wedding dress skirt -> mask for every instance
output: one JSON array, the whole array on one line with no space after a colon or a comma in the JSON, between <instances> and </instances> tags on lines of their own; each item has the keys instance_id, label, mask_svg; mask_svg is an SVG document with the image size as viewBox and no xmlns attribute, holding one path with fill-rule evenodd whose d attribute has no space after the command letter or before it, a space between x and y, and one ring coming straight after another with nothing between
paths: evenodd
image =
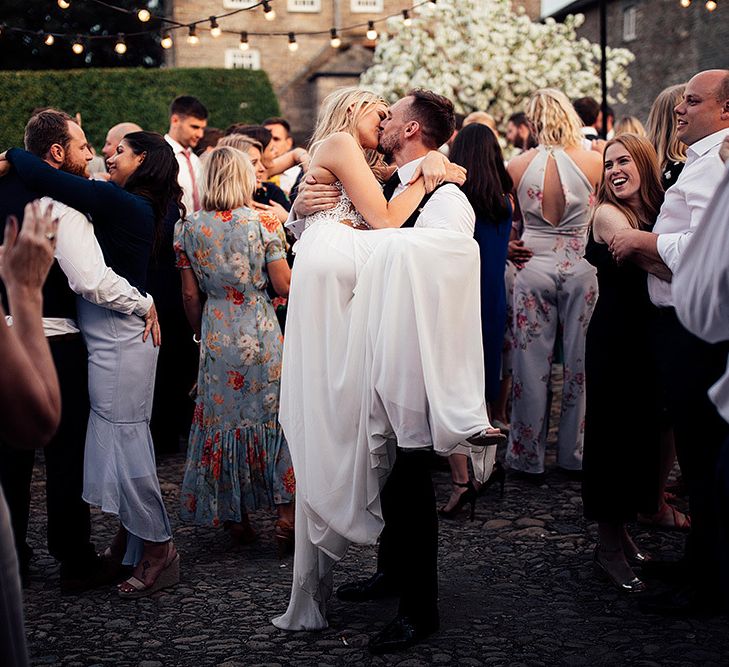
<instances>
[{"instance_id":1,"label":"wedding dress skirt","mask_svg":"<svg viewBox=\"0 0 729 667\"><path fill-rule=\"evenodd\" d=\"M383 526L379 494L394 457L394 445L406 448L431 447L443 454L489 425L484 398L484 369L479 312L479 256L476 242L462 233L427 229L360 230L340 223L341 216L330 212L309 217L306 230L297 244L290 292L282 369L280 419L291 451L297 483L294 572L291 599L286 613L272 620L277 627L290 630L312 630L326 628L326 602L332 590L331 566L344 555L350 543L374 544Z\"/></svg>"}]
</instances>

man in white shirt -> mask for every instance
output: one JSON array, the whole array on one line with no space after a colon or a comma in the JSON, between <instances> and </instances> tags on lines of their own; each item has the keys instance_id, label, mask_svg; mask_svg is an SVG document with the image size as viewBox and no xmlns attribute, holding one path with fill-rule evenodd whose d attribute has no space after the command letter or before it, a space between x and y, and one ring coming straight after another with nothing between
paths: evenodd
<instances>
[{"instance_id":1,"label":"man in white shirt","mask_svg":"<svg viewBox=\"0 0 729 667\"><path fill-rule=\"evenodd\" d=\"M125 280L107 267L89 220L77 210L55 203L53 212L59 219L55 262L43 288L43 324L59 377L63 404L60 428L45 450L48 506L48 545L50 553L61 562L60 578L62 590L74 592L108 582L110 573L90 542L89 506L82 500L83 462L85 438L89 407L87 383L87 353L75 320L75 292L95 304L148 318L148 326L156 323L156 314L151 297L142 295ZM83 129L67 115L53 110L45 110L32 117L26 126L25 137L26 148L55 168L85 177L91 156ZM18 452L0 446L0 477L10 510L22 574L26 576L30 550L25 541L28 523L30 483L33 465L33 452ZM20 219L26 203L38 198L38 194L27 189L12 171L0 181L0 227L4 226L6 215L11 212Z\"/></svg>"},{"instance_id":2,"label":"man in white shirt","mask_svg":"<svg viewBox=\"0 0 729 667\"><path fill-rule=\"evenodd\" d=\"M378 655L409 647L438 629L437 587L437 516L430 472L430 449L398 449L395 463L381 494L382 509L385 526L380 537L377 572L368 579L345 584L336 591L341 600L362 601L393 595L401 597L397 617L370 642L370 650ZM429 151L435 150L449 138L456 123L452 102L429 91L416 90L393 105L380 126L380 150L391 157L398 168L384 186L383 193L388 201L404 192L416 170ZM447 229L473 236L476 213L455 183L443 183L425 196L416 210L402 227ZM328 186L313 184L303 190L296 202L297 213L304 215L328 208L338 200L339 191ZM452 165L448 175L461 183L465 180L462 168Z\"/></svg>"},{"instance_id":3,"label":"man in white shirt","mask_svg":"<svg viewBox=\"0 0 729 667\"><path fill-rule=\"evenodd\" d=\"M178 96L170 105L170 126L165 138L173 149L179 166L178 181L183 191L183 202L189 215L201 209L202 183L202 167L200 159L193 151L202 137L207 124L208 111L205 107L197 98L190 96Z\"/></svg>"},{"instance_id":4,"label":"man in white shirt","mask_svg":"<svg viewBox=\"0 0 729 667\"><path fill-rule=\"evenodd\" d=\"M720 156L725 165L724 177L708 207L703 221L696 231L682 256L672 284L672 294L678 316L682 324L695 335L710 343L729 341L729 134L723 140ZM729 517L726 512L729 507L729 438L721 450L718 470L719 488L719 518L721 522L722 552L725 557L729 546ZM709 390L709 396L725 421L729 423L729 363L724 374ZM721 582L725 601L729 600L729 572L723 572Z\"/></svg>"},{"instance_id":5,"label":"man in white shirt","mask_svg":"<svg viewBox=\"0 0 729 667\"><path fill-rule=\"evenodd\" d=\"M271 143L275 146L276 156L281 156L290 151L294 148L294 141L290 131L290 125L286 119L281 117L272 117L263 121L262 125L271 132ZM288 197L297 180L302 172L301 166L297 164L281 173L278 178L277 184L275 178L270 180L278 185Z\"/></svg>"},{"instance_id":6,"label":"man in white shirt","mask_svg":"<svg viewBox=\"0 0 729 667\"><path fill-rule=\"evenodd\" d=\"M704 224L704 214L723 176L719 152L723 139L729 135L729 70L707 70L694 76L687 84L682 101L676 106L677 136L688 145L686 165L677 181L667 192L653 231L626 230L617 232L610 245L617 262L630 260L647 270L649 296L657 309L655 339L657 358L666 392L665 398L672 422L677 454L689 492L692 524L684 558L671 576L684 586L680 589L641 604L646 611L675 615L715 612L721 607L716 587L722 571L729 572L729 563L723 561L719 546L714 480L720 447L729 433L729 428L707 396L707 391L719 378L726 362L727 343L708 344L690 333L677 318L671 287L671 281L695 232ZM667 574L664 567L655 574Z\"/></svg>"}]
</instances>

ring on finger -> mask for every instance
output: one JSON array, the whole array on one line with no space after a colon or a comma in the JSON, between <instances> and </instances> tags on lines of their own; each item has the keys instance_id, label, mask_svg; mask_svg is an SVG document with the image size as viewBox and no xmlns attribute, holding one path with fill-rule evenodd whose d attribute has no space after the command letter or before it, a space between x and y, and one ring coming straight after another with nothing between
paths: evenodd
<instances>
[{"instance_id":1,"label":"ring on finger","mask_svg":"<svg viewBox=\"0 0 729 667\"><path fill-rule=\"evenodd\" d=\"M54 232L47 232L43 235L50 241L51 241L55 239L56 235Z\"/></svg>"}]
</instances>

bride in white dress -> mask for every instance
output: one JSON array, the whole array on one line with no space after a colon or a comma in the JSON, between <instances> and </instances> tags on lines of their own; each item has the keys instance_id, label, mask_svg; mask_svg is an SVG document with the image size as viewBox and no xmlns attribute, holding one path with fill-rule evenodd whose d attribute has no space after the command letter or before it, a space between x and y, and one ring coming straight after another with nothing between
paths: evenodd
<instances>
[{"instance_id":1,"label":"bride in white dress","mask_svg":"<svg viewBox=\"0 0 729 667\"><path fill-rule=\"evenodd\" d=\"M477 242L462 233L432 229L398 229L417 208L426 192L422 176L388 204L374 175L380 123L388 113L385 102L370 92L351 88L335 92L324 101L312 143L311 172L319 183L336 183L343 195L336 208L307 216L305 230L297 244L290 292L284 348L279 417L291 451L297 483L294 569L291 599L286 613L272 620L277 627L289 630L313 630L327 628L326 603L331 593L331 569L352 543L374 544L382 528L379 493L394 458L394 445L404 448L431 447L444 454L466 440L481 446L491 444L498 431L489 425L484 398L484 370L479 313L479 258ZM428 156L425 161L441 165L443 156Z\"/></svg>"}]
</instances>

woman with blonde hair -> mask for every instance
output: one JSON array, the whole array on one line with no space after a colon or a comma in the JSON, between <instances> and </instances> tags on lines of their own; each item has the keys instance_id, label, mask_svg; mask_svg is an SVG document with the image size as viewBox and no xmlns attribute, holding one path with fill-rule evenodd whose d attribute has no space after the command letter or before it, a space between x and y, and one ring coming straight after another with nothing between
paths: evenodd
<instances>
[{"instance_id":1,"label":"woman with blonde hair","mask_svg":"<svg viewBox=\"0 0 729 667\"><path fill-rule=\"evenodd\" d=\"M614 125L614 136L616 137L623 134L629 133L638 136L646 136L646 131L640 120L634 116L624 116Z\"/></svg>"},{"instance_id":2,"label":"woman with blonde hair","mask_svg":"<svg viewBox=\"0 0 729 667\"><path fill-rule=\"evenodd\" d=\"M648 119L647 136L656 150L662 186L666 190L675 183L685 164L687 146L677 138L675 130L676 117L674 109L682 100L686 84L678 84L666 88L658 95L651 108Z\"/></svg>"},{"instance_id":3,"label":"woman with blonde hair","mask_svg":"<svg viewBox=\"0 0 729 667\"><path fill-rule=\"evenodd\" d=\"M631 567L645 562L648 557L640 551L627 532L626 523L635 520L638 512L654 514L659 508L661 414L651 327L653 308L648 295L645 271L633 263L616 264L608 246L617 230L629 228L651 231L663 199L655 150L647 138L623 133L607 143L604 158L604 169L592 215L592 228L585 258L596 267L600 295L588 328L586 350L587 406L585 422L584 474L582 491L585 518L598 523L598 541L593 557L596 574L608 580L622 592L629 594L641 592L646 588ZM615 430L615 414L620 414L620 429Z\"/></svg>"},{"instance_id":4,"label":"woman with blonde hair","mask_svg":"<svg viewBox=\"0 0 729 667\"><path fill-rule=\"evenodd\" d=\"M444 178L446 159L435 150L451 135L454 124L453 104L428 91L414 91L402 102L397 123L382 98L362 89L346 88L332 93L323 103L310 148L312 160L309 172L319 183L335 184L342 196L335 208L308 215L296 250L284 348L280 419L290 445L297 479L296 538L292 592L287 612L274 620L275 626L292 631L327 628L326 605L332 590L332 567L352 543L374 544L383 526L380 489L391 468L401 471L403 458L416 457L427 447L446 453L465 440L482 448L504 438L489 425L484 398L484 369L479 317L479 262L477 245L473 238L473 217L469 234L443 229L396 229L413 217L429 189ZM427 154L401 193L387 201L375 176L386 171L377 147L407 141ZM425 499L411 498L412 524L419 526L423 512L432 514L437 538L437 516L428 467L425 480L414 493L425 493ZM437 608L412 612L428 615L428 634L437 626ZM468 206L465 196L453 186L451 195ZM419 105L427 107L427 121Z\"/></svg>"},{"instance_id":5,"label":"woman with blonde hair","mask_svg":"<svg viewBox=\"0 0 729 667\"><path fill-rule=\"evenodd\" d=\"M181 270L183 298L186 314L201 348L196 403L181 491L181 518L201 525L226 526L236 541L247 543L255 538L247 512L274 505L278 514L275 533L281 555L293 547L293 506L295 483L289 449L278 421L279 386L282 354L281 333L267 289L269 282L280 296L287 295L291 276L280 234L280 222L267 214L254 211L250 206L255 180L252 164L244 153L227 145L213 149L204 160L204 188L202 210L177 223L175 234L176 263Z\"/></svg>"},{"instance_id":6,"label":"woman with blonde hair","mask_svg":"<svg viewBox=\"0 0 729 667\"><path fill-rule=\"evenodd\" d=\"M581 121L566 96L556 89L537 90L528 103L527 114L537 130L539 145L512 159L508 167L523 218L524 232L521 240L534 254L517 273L514 290L514 325L515 347L513 354L512 419L506 462L530 481L541 481L544 471L544 457L547 433L549 378L558 330L561 323L564 358L564 383L558 435L558 466L568 472L581 471L585 403L584 382L584 355L585 335L597 294L595 270L584 258L590 204L594 188L599 181L601 158L599 153L582 148Z\"/></svg>"}]
</instances>

